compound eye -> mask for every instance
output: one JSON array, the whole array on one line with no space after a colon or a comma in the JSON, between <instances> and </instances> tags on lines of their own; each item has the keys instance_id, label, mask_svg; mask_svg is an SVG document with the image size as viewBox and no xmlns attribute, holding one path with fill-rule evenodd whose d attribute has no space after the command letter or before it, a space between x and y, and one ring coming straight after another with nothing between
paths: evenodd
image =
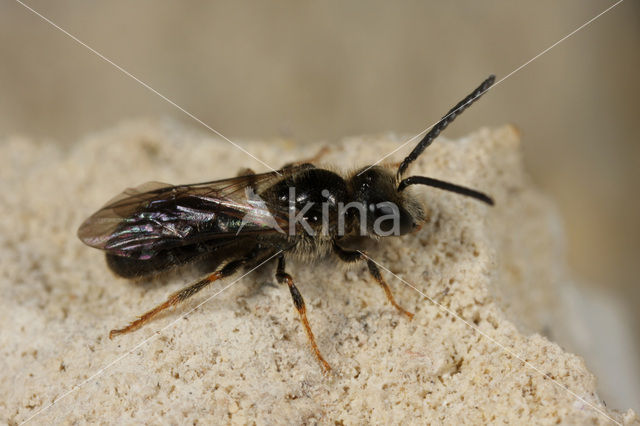
<instances>
[{"instance_id":1,"label":"compound eye","mask_svg":"<svg viewBox=\"0 0 640 426\"><path fill-rule=\"evenodd\" d=\"M399 210L395 204L388 202L383 202L376 204L370 204L369 208L373 213L374 217L377 218L384 216L399 216Z\"/></svg>"},{"instance_id":2,"label":"compound eye","mask_svg":"<svg viewBox=\"0 0 640 426\"><path fill-rule=\"evenodd\" d=\"M373 220L372 225L375 233L380 235L383 234L387 235L393 233L398 234L399 232L400 213L398 207L392 202L384 201L386 202L374 203L369 204L369 210L372 212L371 217Z\"/></svg>"},{"instance_id":3,"label":"compound eye","mask_svg":"<svg viewBox=\"0 0 640 426\"><path fill-rule=\"evenodd\" d=\"M400 236L411 232L415 230L417 225L414 221L413 217L403 210L400 215Z\"/></svg>"},{"instance_id":4,"label":"compound eye","mask_svg":"<svg viewBox=\"0 0 640 426\"><path fill-rule=\"evenodd\" d=\"M391 235L402 235L411 232L415 227L415 223L411 215L405 209L398 206L394 203L388 201L375 204L370 204L369 208L372 213L373 219L374 232L382 236Z\"/></svg>"}]
</instances>

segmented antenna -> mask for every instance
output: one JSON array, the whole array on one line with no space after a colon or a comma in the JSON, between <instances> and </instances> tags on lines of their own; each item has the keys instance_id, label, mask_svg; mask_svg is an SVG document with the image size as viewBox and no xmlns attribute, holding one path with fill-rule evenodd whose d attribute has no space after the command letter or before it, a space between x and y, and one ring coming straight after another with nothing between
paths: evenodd
<instances>
[{"instance_id":1,"label":"segmented antenna","mask_svg":"<svg viewBox=\"0 0 640 426\"><path fill-rule=\"evenodd\" d=\"M424 185L437 188L462 195L476 199L490 205L494 205L493 199L487 195L481 192L476 190L451 183L424 176L411 176L401 181L398 187L398 192L403 191L408 185Z\"/></svg>"},{"instance_id":2,"label":"segmented antenna","mask_svg":"<svg viewBox=\"0 0 640 426\"><path fill-rule=\"evenodd\" d=\"M483 95L493 84L495 80L495 75L490 75L484 82L469 95L452 108L425 136L416 146L410 154L403 160L398 169L397 176L399 180L410 164L418 158L422 153L443 130L461 113Z\"/></svg>"}]
</instances>

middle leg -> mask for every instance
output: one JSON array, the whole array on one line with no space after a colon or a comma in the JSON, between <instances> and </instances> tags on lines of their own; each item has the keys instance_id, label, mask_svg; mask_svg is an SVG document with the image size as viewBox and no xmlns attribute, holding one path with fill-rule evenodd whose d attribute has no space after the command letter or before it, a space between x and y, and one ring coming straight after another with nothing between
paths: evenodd
<instances>
[{"instance_id":1,"label":"middle leg","mask_svg":"<svg viewBox=\"0 0 640 426\"><path fill-rule=\"evenodd\" d=\"M313 165L330 151L329 147L323 146L313 157L288 163L282 166L281 170L285 170L301 166L306 166L310 168L316 167Z\"/></svg>"},{"instance_id":2,"label":"middle leg","mask_svg":"<svg viewBox=\"0 0 640 426\"><path fill-rule=\"evenodd\" d=\"M329 372L331 368L327 361L324 359L319 350L312 331L309 324L306 314L306 307L302 296L294 283L292 278L285 270L285 264L284 255L281 254L278 259L278 264L276 273L276 277L279 282L282 283L286 282L288 286L295 306L298 312L315 355L321 364L325 372Z\"/></svg>"}]
</instances>

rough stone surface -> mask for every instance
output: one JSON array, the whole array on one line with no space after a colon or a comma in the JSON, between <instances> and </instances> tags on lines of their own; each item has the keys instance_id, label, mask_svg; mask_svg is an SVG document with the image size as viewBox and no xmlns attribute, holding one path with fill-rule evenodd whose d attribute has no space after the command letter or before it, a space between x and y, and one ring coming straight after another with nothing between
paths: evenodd
<instances>
[{"instance_id":1,"label":"rough stone surface","mask_svg":"<svg viewBox=\"0 0 640 426\"><path fill-rule=\"evenodd\" d=\"M334 371L325 377L310 350L287 289L274 283L272 265L248 275L180 321L180 316L219 291L224 284L217 284L177 310L167 313L137 332L109 340L109 329L120 327L196 277L180 270L157 279L134 283L114 277L106 267L102 253L84 246L74 235L81 221L123 188L151 180L188 183L232 176L242 167L265 168L229 144L171 122L137 121L91 135L66 152L50 144L12 137L0 147L0 364L0 422L19 423L56 401L32 419L34 423L253 423L472 423L632 423L638 420L631 410L621 413L607 409L596 392L596 380L579 356L566 352L548 339L560 325L554 312L560 251L552 205L532 187L522 169L517 131L512 127L483 129L458 141L437 140L411 171L477 188L491 194L498 204L493 209L473 200L429 188L416 188L428 209L428 220L417 234L383 240L369 250L371 257L390 270L383 272L399 303L416 314L412 322L397 313L387 302L382 290L369 278L363 264L344 270L328 260L312 265L289 261L289 269L307 302L309 318L321 349ZM333 147L322 161L346 169L369 163L399 146L404 139L391 135L347 139ZM302 149L285 140L241 143L252 154L274 166L315 154L317 147Z\"/></svg>"}]
</instances>

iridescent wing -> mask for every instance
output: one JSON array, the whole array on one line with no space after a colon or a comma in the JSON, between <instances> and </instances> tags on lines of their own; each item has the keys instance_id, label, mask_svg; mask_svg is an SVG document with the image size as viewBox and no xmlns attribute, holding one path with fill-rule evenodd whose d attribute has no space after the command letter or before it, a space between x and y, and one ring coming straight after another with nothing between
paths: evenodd
<instances>
[{"instance_id":1,"label":"iridescent wing","mask_svg":"<svg viewBox=\"0 0 640 426\"><path fill-rule=\"evenodd\" d=\"M284 231L288 225L286 213L267 205L257 194L280 179L298 171L303 165L279 171L187 185L172 185L156 182L150 182L135 188L128 189L111 200L82 224L78 231L79 238L86 244L113 254L142 260L151 258L160 251L220 239L226 241L239 235L246 236L253 234L272 234Z\"/></svg>"}]
</instances>

